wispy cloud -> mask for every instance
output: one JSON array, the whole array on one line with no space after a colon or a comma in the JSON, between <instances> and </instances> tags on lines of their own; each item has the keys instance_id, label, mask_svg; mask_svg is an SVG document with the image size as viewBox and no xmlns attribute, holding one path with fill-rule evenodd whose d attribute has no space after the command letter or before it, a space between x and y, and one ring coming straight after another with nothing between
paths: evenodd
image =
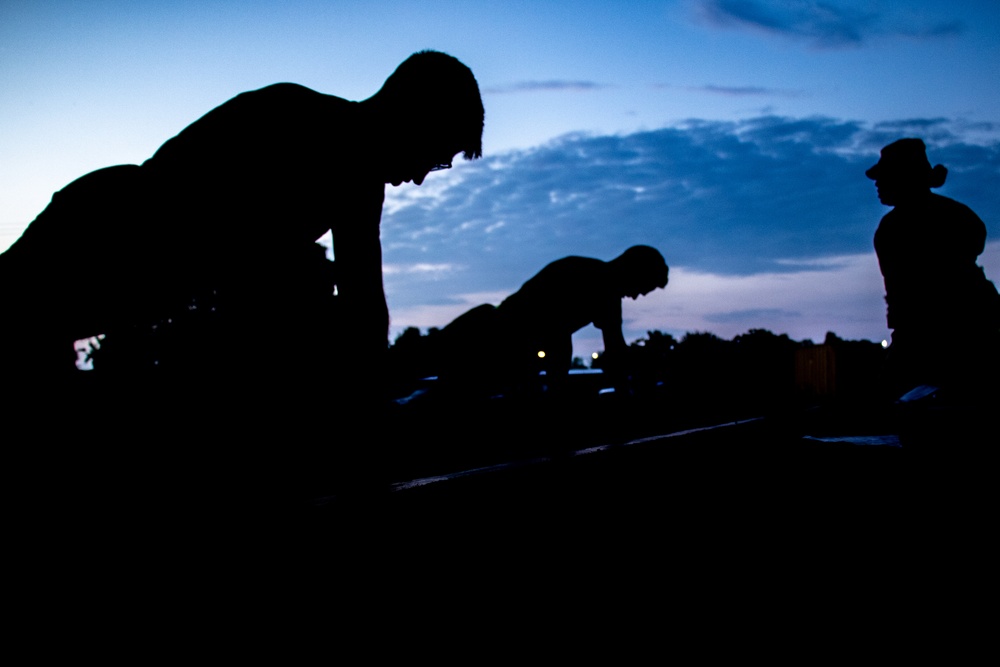
<instances>
[{"instance_id":1,"label":"wispy cloud","mask_svg":"<svg viewBox=\"0 0 1000 667\"><path fill-rule=\"evenodd\" d=\"M693 87L688 87L689 90L736 97L758 96L777 97L800 97L804 93L797 91L784 90L754 86L725 86L708 84L703 86Z\"/></svg>"},{"instance_id":2,"label":"wispy cloud","mask_svg":"<svg viewBox=\"0 0 1000 667\"><path fill-rule=\"evenodd\" d=\"M902 37L917 39L936 39L960 35L965 28L959 21L921 16L897 8L884 12L871 11L869 2L801 0L787 0L783 2L764 2L760 0L695 0L694 5L696 17L704 23L719 28L751 31L805 41L816 48L831 49L858 47L875 38Z\"/></svg>"},{"instance_id":3,"label":"wispy cloud","mask_svg":"<svg viewBox=\"0 0 1000 667\"><path fill-rule=\"evenodd\" d=\"M490 87L482 89L484 94L502 94L532 92L560 92L564 91L575 92L586 92L615 87L611 85L588 81L547 80L549 81L524 81L501 86Z\"/></svg>"},{"instance_id":4,"label":"wispy cloud","mask_svg":"<svg viewBox=\"0 0 1000 667\"><path fill-rule=\"evenodd\" d=\"M408 274L442 274L452 272L461 268L449 263L439 263L435 264L429 263L419 263L410 265L401 265L387 264L383 266L383 272L385 275Z\"/></svg>"},{"instance_id":5,"label":"wispy cloud","mask_svg":"<svg viewBox=\"0 0 1000 667\"><path fill-rule=\"evenodd\" d=\"M735 322L742 323L748 321L777 321L798 318L802 316L802 312L785 310L780 308L755 308L753 309L739 310L717 313L707 313L704 317L707 322L718 324L727 324Z\"/></svg>"},{"instance_id":6,"label":"wispy cloud","mask_svg":"<svg viewBox=\"0 0 1000 667\"><path fill-rule=\"evenodd\" d=\"M753 86L730 86L711 84L707 84L699 86L677 86L670 84L654 84L653 88L664 89L679 89L696 93L704 93L732 97L773 97L792 98L803 97L805 93L801 91Z\"/></svg>"}]
</instances>

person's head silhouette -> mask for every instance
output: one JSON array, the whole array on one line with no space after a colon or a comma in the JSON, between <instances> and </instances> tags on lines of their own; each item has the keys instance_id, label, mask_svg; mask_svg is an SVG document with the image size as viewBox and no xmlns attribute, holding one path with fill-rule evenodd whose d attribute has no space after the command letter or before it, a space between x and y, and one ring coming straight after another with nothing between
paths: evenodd
<instances>
[{"instance_id":1,"label":"person's head silhouette","mask_svg":"<svg viewBox=\"0 0 1000 667\"><path fill-rule=\"evenodd\" d=\"M927 194L930 189L943 185L947 175L947 169L939 164L932 168L926 154L926 146L920 138L903 138L884 147L881 152L879 161L865 172L867 177L875 181L880 201L885 205L894 206L911 201Z\"/></svg>"},{"instance_id":2,"label":"person's head silhouette","mask_svg":"<svg viewBox=\"0 0 1000 667\"><path fill-rule=\"evenodd\" d=\"M661 253L654 248L644 245L637 245L629 248L609 263L612 270L612 274L616 289L624 297L635 299L639 296L647 294L655 289L666 287L668 280L668 267Z\"/></svg>"},{"instance_id":3,"label":"person's head silhouette","mask_svg":"<svg viewBox=\"0 0 1000 667\"><path fill-rule=\"evenodd\" d=\"M385 82L379 91L360 103L374 115L380 155L385 159L385 182L395 185L411 181L419 186L430 171L449 168L458 152L469 160L482 157L482 135L484 123L484 110L477 82L471 70L454 57L437 51L427 50L415 53L401 63Z\"/></svg>"}]
</instances>

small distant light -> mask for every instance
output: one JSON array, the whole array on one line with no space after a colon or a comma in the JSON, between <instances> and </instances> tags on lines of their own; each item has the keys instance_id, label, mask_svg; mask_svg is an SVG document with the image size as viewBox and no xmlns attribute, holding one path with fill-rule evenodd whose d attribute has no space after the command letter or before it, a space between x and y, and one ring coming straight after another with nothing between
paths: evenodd
<instances>
[{"instance_id":1,"label":"small distant light","mask_svg":"<svg viewBox=\"0 0 1000 667\"><path fill-rule=\"evenodd\" d=\"M543 358L546 356L544 351L543 350L539 350L537 354L538 358Z\"/></svg>"},{"instance_id":2,"label":"small distant light","mask_svg":"<svg viewBox=\"0 0 1000 667\"><path fill-rule=\"evenodd\" d=\"M593 352L591 356L592 356L592 359L598 359L599 355L597 352Z\"/></svg>"},{"instance_id":3,"label":"small distant light","mask_svg":"<svg viewBox=\"0 0 1000 667\"><path fill-rule=\"evenodd\" d=\"M888 340L883 339L881 342L881 346L884 350L885 349L889 347L889 343Z\"/></svg>"}]
</instances>

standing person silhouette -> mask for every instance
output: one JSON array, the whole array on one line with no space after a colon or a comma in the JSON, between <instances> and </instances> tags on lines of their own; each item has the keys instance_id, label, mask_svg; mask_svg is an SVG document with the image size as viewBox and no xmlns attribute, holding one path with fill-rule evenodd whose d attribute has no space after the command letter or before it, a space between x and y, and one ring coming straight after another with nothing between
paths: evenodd
<instances>
[{"instance_id":1,"label":"standing person silhouette","mask_svg":"<svg viewBox=\"0 0 1000 667\"><path fill-rule=\"evenodd\" d=\"M226 376L245 367L244 378L278 364L288 376L331 367L360 381L375 374L388 344L388 313L383 286L379 230L385 185L421 184L431 171L449 168L459 152L467 159L481 158L484 113L478 85L470 69L450 55L428 49L406 58L372 97L355 102L290 83L279 83L235 96L198 119L166 143L141 165L119 165L92 172L67 185L0 259L0 344L22 351L7 364L7 378L58 378L75 371L74 340L105 333L109 344L135 327L167 321L207 294L224 332L198 362L218 365ZM326 271L316 270L316 240L330 231L336 264L336 347L328 330L313 325L328 320L305 312L317 303L316 289L331 297L332 285L306 283ZM276 339L285 343L283 353L248 364L246 357Z\"/></svg>"},{"instance_id":2,"label":"standing person silhouette","mask_svg":"<svg viewBox=\"0 0 1000 667\"><path fill-rule=\"evenodd\" d=\"M941 164L931 167L923 140L905 137L882 148L879 161L865 172L875 183L881 203L894 208L881 219L873 240L884 282L888 326L893 332L888 357L889 380L896 392L906 391L919 385L944 386L972 397L988 382L996 382L985 369L995 367L1000 326L1000 296L976 260L985 247L986 227L982 220L966 205L930 191L944 183L948 170Z\"/></svg>"}]
</instances>

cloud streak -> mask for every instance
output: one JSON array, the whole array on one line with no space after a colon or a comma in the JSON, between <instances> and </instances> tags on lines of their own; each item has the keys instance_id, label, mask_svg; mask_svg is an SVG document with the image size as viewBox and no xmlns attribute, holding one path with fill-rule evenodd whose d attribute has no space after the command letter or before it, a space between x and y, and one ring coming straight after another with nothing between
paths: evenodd
<instances>
[{"instance_id":1,"label":"cloud streak","mask_svg":"<svg viewBox=\"0 0 1000 667\"><path fill-rule=\"evenodd\" d=\"M615 87L610 85L589 81L575 81L549 80L547 81L524 81L502 86L484 88L482 92L486 94L501 94L543 92L587 92Z\"/></svg>"},{"instance_id":2,"label":"cloud streak","mask_svg":"<svg viewBox=\"0 0 1000 667\"><path fill-rule=\"evenodd\" d=\"M735 97L754 97L758 96L777 97L799 97L803 95L801 92L775 89L753 86L733 86L705 85L697 87L688 87L688 90L696 92L703 92Z\"/></svg>"},{"instance_id":3,"label":"cloud streak","mask_svg":"<svg viewBox=\"0 0 1000 667\"><path fill-rule=\"evenodd\" d=\"M688 92L703 93L727 97L767 97L798 98L807 95L801 91L777 89L758 86L730 86L711 84L707 84L699 86L676 86L669 84L654 84L652 88L661 89L680 89Z\"/></svg>"}]
</instances>

